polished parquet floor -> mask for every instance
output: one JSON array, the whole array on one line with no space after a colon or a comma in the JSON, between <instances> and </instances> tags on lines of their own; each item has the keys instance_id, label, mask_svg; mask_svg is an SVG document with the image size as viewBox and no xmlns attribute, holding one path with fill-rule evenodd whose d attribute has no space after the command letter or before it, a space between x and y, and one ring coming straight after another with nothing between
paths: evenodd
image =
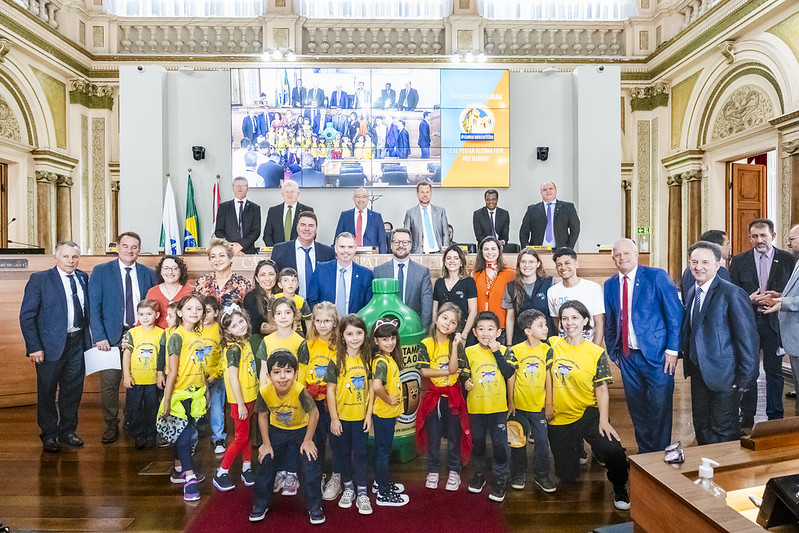
<instances>
[{"instance_id":1,"label":"polished parquet floor","mask_svg":"<svg viewBox=\"0 0 799 533\"><path fill-rule=\"evenodd\" d=\"M0 409L0 520L14 532L25 531L181 531L206 502L213 488L210 479L220 460L213 455L208 438L201 439L197 454L201 471L209 478L201 484L202 499L193 505L183 502L180 486L170 484L166 475L172 458L170 449L135 450L132 439L123 436L115 443L106 446L99 442L103 427L98 394L86 394L81 408L79 433L86 443L80 450L63 446L59 454L43 454L38 436L34 406ZM575 487L560 487L555 494L549 495L533 488L531 478L525 491L510 491L502 507L509 527L515 531L562 532L587 532L598 526L629 521L629 513L616 510L613 505L611 488L601 467L591 462L583 468L582 480ZM673 437L686 445L694 440L691 421L689 382L683 379L680 367L675 387ZM615 382L611 389L611 422L620 434L629 454L636 453L633 432L618 372L614 367ZM426 473L426 461L421 457L413 461L393 468L394 475L400 482L423 484ZM785 400L786 415L794 414L793 400ZM467 465L462 477L468 481L472 472Z\"/></svg>"}]
</instances>

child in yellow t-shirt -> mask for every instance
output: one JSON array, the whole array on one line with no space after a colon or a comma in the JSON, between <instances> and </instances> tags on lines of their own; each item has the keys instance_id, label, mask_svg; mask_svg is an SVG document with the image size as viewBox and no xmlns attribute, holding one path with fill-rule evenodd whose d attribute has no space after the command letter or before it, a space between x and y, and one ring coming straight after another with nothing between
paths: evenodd
<instances>
[{"instance_id":1,"label":"child in yellow t-shirt","mask_svg":"<svg viewBox=\"0 0 799 533\"><path fill-rule=\"evenodd\" d=\"M525 429L529 425L534 442L534 481L546 493L556 492L556 488L549 474L551 465L545 410L547 361L552 358L552 349L545 342L548 337L548 329L546 317L540 310L529 309L521 313L517 320L527 340L512 347L512 361L515 367L515 385L511 402L509 406L510 419L519 421ZM511 447L511 487L517 490L524 490L527 467L527 446L519 448Z\"/></svg>"},{"instance_id":2,"label":"child in yellow t-shirt","mask_svg":"<svg viewBox=\"0 0 799 533\"><path fill-rule=\"evenodd\" d=\"M165 386L166 376L168 371L166 351L166 347L167 341L171 335L176 329L178 325L177 308L178 302L171 302L167 308L167 317L166 315L167 328L163 331L159 346L156 378L158 388L163 390Z\"/></svg>"},{"instance_id":3,"label":"child in yellow t-shirt","mask_svg":"<svg viewBox=\"0 0 799 533\"><path fill-rule=\"evenodd\" d=\"M295 322L294 326L295 330L298 334L304 335L310 326L311 310L306 300L297 293L299 286L299 279L297 271L289 266L281 270L278 276L278 286L284 291L275 295L276 298L284 296L293 300L298 311L295 317Z\"/></svg>"},{"instance_id":4,"label":"child in yellow t-shirt","mask_svg":"<svg viewBox=\"0 0 799 533\"><path fill-rule=\"evenodd\" d=\"M154 447L156 443L156 419L158 407L157 364L159 345L164 330L154 325L160 314L158 303L151 299L143 299L137 306L137 316L139 325L130 329L126 334L126 347L123 352L123 382L127 392L127 405L131 422L130 427L137 449Z\"/></svg>"},{"instance_id":5,"label":"child in yellow t-shirt","mask_svg":"<svg viewBox=\"0 0 799 533\"><path fill-rule=\"evenodd\" d=\"M206 362L205 366L208 386L208 413L212 435L211 440L215 455L224 453L226 446L225 417L225 389L223 376L225 368L220 345L220 336L218 320L221 304L212 296L206 296L203 300L205 311L204 320L201 330L201 334L205 349Z\"/></svg>"}]
</instances>

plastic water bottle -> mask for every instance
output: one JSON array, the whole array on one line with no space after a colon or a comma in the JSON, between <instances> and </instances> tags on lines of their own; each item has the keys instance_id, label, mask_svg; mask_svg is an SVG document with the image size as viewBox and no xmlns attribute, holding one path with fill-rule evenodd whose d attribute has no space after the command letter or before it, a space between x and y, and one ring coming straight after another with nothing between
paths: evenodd
<instances>
[{"instance_id":1,"label":"plastic water bottle","mask_svg":"<svg viewBox=\"0 0 799 533\"><path fill-rule=\"evenodd\" d=\"M713 466L719 466L719 463L707 458L702 458L703 463L699 468L699 476L697 480L695 480L694 484L699 486L706 491L716 497L722 498L726 498L726 491L716 484L713 480L714 471Z\"/></svg>"}]
</instances>

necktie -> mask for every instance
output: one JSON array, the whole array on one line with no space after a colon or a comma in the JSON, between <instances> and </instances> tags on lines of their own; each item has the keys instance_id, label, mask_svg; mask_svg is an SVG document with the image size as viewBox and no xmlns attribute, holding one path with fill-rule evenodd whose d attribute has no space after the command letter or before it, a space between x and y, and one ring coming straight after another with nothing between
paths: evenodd
<instances>
[{"instance_id":1,"label":"necktie","mask_svg":"<svg viewBox=\"0 0 799 533\"><path fill-rule=\"evenodd\" d=\"M284 223L284 241L291 241L291 233L293 221L292 206L289 205L285 216Z\"/></svg>"},{"instance_id":2,"label":"necktie","mask_svg":"<svg viewBox=\"0 0 799 533\"><path fill-rule=\"evenodd\" d=\"M623 355L627 358L630 354L629 339L629 316L628 299L629 295L628 288L628 276L624 275L623 278L622 305L621 310L621 318L622 322L621 326L622 346Z\"/></svg>"},{"instance_id":3,"label":"necktie","mask_svg":"<svg viewBox=\"0 0 799 533\"><path fill-rule=\"evenodd\" d=\"M362 237L363 223L362 210L359 210L356 225L356 244L358 247L362 246Z\"/></svg>"},{"instance_id":4,"label":"necktie","mask_svg":"<svg viewBox=\"0 0 799 533\"><path fill-rule=\"evenodd\" d=\"M766 254L760 254L759 263L758 276L759 288L760 292L765 292L767 288L769 273L769 267L768 258Z\"/></svg>"},{"instance_id":5,"label":"necktie","mask_svg":"<svg viewBox=\"0 0 799 533\"><path fill-rule=\"evenodd\" d=\"M494 214L495 215L496 214L492 211L489 212L490 216L492 232L492 236L496 238L497 237Z\"/></svg>"},{"instance_id":6,"label":"necktie","mask_svg":"<svg viewBox=\"0 0 799 533\"><path fill-rule=\"evenodd\" d=\"M313 265L310 257L310 253L311 247L305 248L300 247L305 253L305 296L307 296L311 277L313 272Z\"/></svg>"},{"instance_id":7,"label":"necktie","mask_svg":"<svg viewBox=\"0 0 799 533\"><path fill-rule=\"evenodd\" d=\"M244 202L240 200L238 202L239 206L238 213L238 226L239 230L240 238L243 238L243 208Z\"/></svg>"},{"instance_id":8,"label":"necktie","mask_svg":"<svg viewBox=\"0 0 799 533\"><path fill-rule=\"evenodd\" d=\"M553 222L552 207L553 203L547 203L547 223L545 233L545 241L548 243L554 243L555 240L554 235Z\"/></svg>"},{"instance_id":9,"label":"necktie","mask_svg":"<svg viewBox=\"0 0 799 533\"><path fill-rule=\"evenodd\" d=\"M698 360L696 352L696 327L698 324L701 307L701 297L702 291L701 287L697 287L693 304L693 310L691 318L690 351L689 358L694 364L698 364Z\"/></svg>"},{"instance_id":10,"label":"necktie","mask_svg":"<svg viewBox=\"0 0 799 533\"><path fill-rule=\"evenodd\" d=\"M252 124L253 134L256 135L257 135L257 129L256 120L254 116L252 118Z\"/></svg>"},{"instance_id":11,"label":"necktie","mask_svg":"<svg viewBox=\"0 0 799 533\"><path fill-rule=\"evenodd\" d=\"M428 244L430 249L434 251L438 250L434 233L428 209L428 206L423 209L425 232L427 235Z\"/></svg>"},{"instance_id":12,"label":"necktie","mask_svg":"<svg viewBox=\"0 0 799 533\"><path fill-rule=\"evenodd\" d=\"M75 328L83 328L84 324L84 315L82 306L79 298L74 274L69 274L68 277L70 282L72 305L73 303L74 316L72 326Z\"/></svg>"},{"instance_id":13,"label":"necktie","mask_svg":"<svg viewBox=\"0 0 799 533\"><path fill-rule=\"evenodd\" d=\"M126 272L125 283L125 325L132 326L135 324L135 314L132 291L133 292L131 272L132 267L125 267Z\"/></svg>"},{"instance_id":14,"label":"necktie","mask_svg":"<svg viewBox=\"0 0 799 533\"><path fill-rule=\"evenodd\" d=\"M398 271L399 293L400 298L404 303L404 270L405 264L398 264Z\"/></svg>"},{"instance_id":15,"label":"necktie","mask_svg":"<svg viewBox=\"0 0 799 533\"><path fill-rule=\"evenodd\" d=\"M347 269L343 268L340 268L340 277L336 297L336 301L335 305L341 318L347 315L348 308L345 273Z\"/></svg>"}]
</instances>

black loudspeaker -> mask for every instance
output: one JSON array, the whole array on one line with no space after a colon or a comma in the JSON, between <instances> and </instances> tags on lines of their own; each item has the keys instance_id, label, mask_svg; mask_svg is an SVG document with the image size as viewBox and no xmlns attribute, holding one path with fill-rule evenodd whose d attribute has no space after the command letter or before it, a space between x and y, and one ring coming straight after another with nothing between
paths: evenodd
<instances>
[{"instance_id":1,"label":"black loudspeaker","mask_svg":"<svg viewBox=\"0 0 799 533\"><path fill-rule=\"evenodd\" d=\"M199 161L205 159L205 148L202 146L193 146L192 148L192 152L194 160Z\"/></svg>"},{"instance_id":2,"label":"black loudspeaker","mask_svg":"<svg viewBox=\"0 0 799 533\"><path fill-rule=\"evenodd\" d=\"M549 151L549 147L537 147L537 159L541 161L546 161L548 158Z\"/></svg>"}]
</instances>

